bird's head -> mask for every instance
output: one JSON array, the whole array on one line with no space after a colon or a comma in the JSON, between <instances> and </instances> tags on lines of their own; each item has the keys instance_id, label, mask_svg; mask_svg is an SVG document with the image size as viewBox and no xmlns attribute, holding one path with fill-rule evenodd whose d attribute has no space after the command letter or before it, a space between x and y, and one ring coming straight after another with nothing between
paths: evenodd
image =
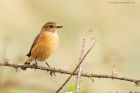
<instances>
[{"instance_id":1,"label":"bird's head","mask_svg":"<svg viewBox=\"0 0 140 93\"><path fill-rule=\"evenodd\" d=\"M42 28L43 33L44 32L47 31L52 32L56 32L58 30L56 29L62 28L62 26L55 22L47 22Z\"/></svg>"}]
</instances>

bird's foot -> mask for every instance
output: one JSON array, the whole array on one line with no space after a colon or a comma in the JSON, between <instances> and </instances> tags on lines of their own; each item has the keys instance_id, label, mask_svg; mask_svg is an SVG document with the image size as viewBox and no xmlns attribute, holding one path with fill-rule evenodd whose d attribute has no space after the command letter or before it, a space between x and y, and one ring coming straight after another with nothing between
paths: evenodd
<instances>
[{"instance_id":1,"label":"bird's foot","mask_svg":"<svg viewBox=\"0 0 140 93\"><path fill-rule=\"evenodd\" d=\"M53 76L53 75L56 76L55 73L55 71L50 71L50 75ZM48 67L51 68L51 66L46 62L45 62Z\"/></svg>"},{"instance_id":2,"label":"bird's foot","mask_svg":"<svg viewBox=\"0 0 140 93\"><path fill-rule=\"evenodd\" d=\"M53 71L50 71L50 75L52 76L56 76L55 71L51 70Z\"/></svg>"}]
</instances>

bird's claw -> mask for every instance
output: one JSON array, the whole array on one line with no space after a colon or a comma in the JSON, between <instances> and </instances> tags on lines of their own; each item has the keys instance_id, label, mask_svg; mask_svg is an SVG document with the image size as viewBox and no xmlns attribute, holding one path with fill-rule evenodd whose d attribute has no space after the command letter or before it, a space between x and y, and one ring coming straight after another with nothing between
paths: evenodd
<instances>
[{"instance_id":1,"label":"bird's claw","mask_svg":"<svg viewBox=\"0 0 140 93\"><path fill-rule=\"evenodd\" d=\"M56 76L55 71L51 70L53 71L50 71L50 75L52 76ZM48 67L51 68L51 66L46 62L45 62Z\"/></svg>"},{"instance_id":2,"label":"bird's claw","mask_svg":"<svg viewBox=\"0 0 140 93\"><path fill-rule=\"evenodd\" d=\"M53 76L53 75L56 76L55 72L54 71L50 71L50 75Z\"/></svg>"}]
</instances>

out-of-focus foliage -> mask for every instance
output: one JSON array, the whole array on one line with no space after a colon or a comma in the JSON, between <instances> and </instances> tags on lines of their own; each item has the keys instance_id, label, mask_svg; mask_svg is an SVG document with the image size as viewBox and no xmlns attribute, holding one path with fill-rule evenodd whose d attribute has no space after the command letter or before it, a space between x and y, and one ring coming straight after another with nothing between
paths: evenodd
<instances>
[{"instance_id":1,"label":"out-of-focus foliage","mask_svg":"<svg viewBox=\"0 0 140 93\"><path fill-rule=\"evenodd\" d=\"M76 86L74 82L73 84L72 84L69 86L68 91L73 92L71 93L76 93ZM88 90L84 88L81 88L80 91L80 93L93 93Z\"/></svg>"}]
</instances>

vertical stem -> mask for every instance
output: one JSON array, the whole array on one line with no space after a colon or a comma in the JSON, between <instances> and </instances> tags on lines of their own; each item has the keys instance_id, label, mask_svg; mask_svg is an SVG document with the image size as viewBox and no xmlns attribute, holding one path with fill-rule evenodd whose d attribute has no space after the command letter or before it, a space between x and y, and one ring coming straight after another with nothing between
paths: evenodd
<instances>
[{"instance_id":1,"label":"vertical stem","mask_svg":"<svg viewBox=\"0 0 140 93\"><path fill-rule=\"evenodd\" d=\"M78 64L71 74L66 80L59 88L55 93L59 93L60 91L61 90L62 90L65 85L66 85L73 75L78 69L85 59L89 53L95 45L96 43L96 39L95 38L91 38L90 41L95 40L91 46L90 46L88 50L87 48L87 52L86 50L84 54L84 50L83 49L84 49L82 45L82 49L81 56L79 57L81 57ZM93 31L91 30L89 30L87 35L91 32ZM85 38L83 38L84 42L83 43L85 42ZM85 45L84 43L83 45ZM79 79L78 81L80 81ZM79 84L81 83L77 83ZM78 87L77 89L79 89ZM80 75L80 74L79 73L79 75ZM78 86L79 86L80 85L78 85Z\"/></svg>"},{"instance_id":2,"label":"vertical stem","mask_svg":"<svg viewBox=\"0 0 140 93\"><path fill-rule=\"evenodd\" d=\"M79 66L78 73L76 81L76 93L80 93L80 84L81 78L82 68L82 64ZM81 60L84 54L85 48L85 42L86 38L84 36L82 43L82 47L80 56L79 60Z\"/></svg>"},{"instance_id":3,"label":"vertical stem","mask_svg":"<svg viewBox=\"0 0 140 93\"><path fill-rule=\"evenodd\" d=\"M76 81L76 93L80 93L80 86L81 76L80 78L82 71L82 65L80 65L78 72L77 78Z\"/></svg>"}]
</instances>

